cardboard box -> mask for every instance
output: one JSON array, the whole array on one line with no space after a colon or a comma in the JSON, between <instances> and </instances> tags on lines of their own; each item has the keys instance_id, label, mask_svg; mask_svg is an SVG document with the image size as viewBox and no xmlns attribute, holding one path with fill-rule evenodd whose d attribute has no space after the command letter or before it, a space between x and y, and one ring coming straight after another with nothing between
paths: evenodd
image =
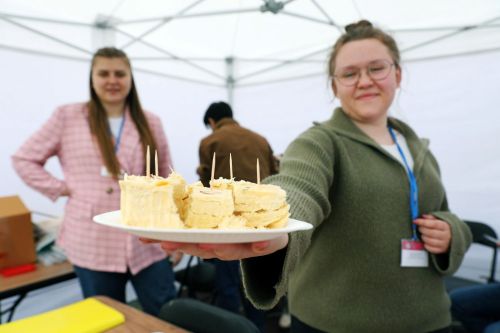
<instances>
[{"instance_id":1,"label":"cardboard box","mask_svg":"<svg viewBox=\"0 0 500 333\"><path fill-rule=\"evenodd\" d=\"M0 269L15 266L36 262L36 254L34 241L33 228L31 220L31 214L18 196L9 196L5 197L0 197Z\"/></svg>"}]
</instances>

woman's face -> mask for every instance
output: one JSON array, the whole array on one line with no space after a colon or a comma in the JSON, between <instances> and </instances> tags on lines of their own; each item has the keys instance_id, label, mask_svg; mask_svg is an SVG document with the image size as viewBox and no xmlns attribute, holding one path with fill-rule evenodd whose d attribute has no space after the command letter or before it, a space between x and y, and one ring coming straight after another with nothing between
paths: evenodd
<instances>
[{"instance_id":1,"label":"woman's face","mask_svg":"<svg viewBox=\"0 0 500 333\"><path fill-rule=\"evenodd\" d=\"M346 86L335 77L332 81L332 85L335 96L339 98L343 109L349 117L358 122L370 124L374 124L386 120L388 110L394 98L396 89L398 88L401 80L401 72L399 68L392 65L394 62L386 46L381 42L376 39L366 39L362 40L349 42L340 48L335 61L335 75L360 72L359 80L351 86ZM390 71L387 77L379 80L374 80L368 75L367 66L371 67L374 73L378 68L373 66L374 63L383 63L390 64Z\"/></svg>"},{"instance_id":2,"label":"woman's face","mask_svg":"<svg viewBox=\"0 0 500 333\"><path fill-rule=\"evenodd\" d=\"M126 61L121 58L96 57L92 71L92 83L95 91L100 100L103 105L114 106L124 104L127 97L130 91L132 82L130 69Z\"/></svg>"}]
</instances>

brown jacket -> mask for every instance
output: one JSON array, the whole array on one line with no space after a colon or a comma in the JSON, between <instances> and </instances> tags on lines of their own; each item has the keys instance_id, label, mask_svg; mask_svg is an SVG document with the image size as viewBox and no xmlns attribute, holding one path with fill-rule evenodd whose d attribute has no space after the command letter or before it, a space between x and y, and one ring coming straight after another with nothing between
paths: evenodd
<instances>
[{"instance_id":1,"label":"brown jacket","mask_svg":"<svg viewBox=\"0 0 500 333\"><path fill-rule=\"evenodd\" d=\"M230 171L229 154L232 154L233 174L234 180L244 180L255 182L257 177L256 164L257 158L259 159L260 171L260 176L261 180L272 174L277 173L276 162L271 147L265 138L254 132L242 127L233 118L223 118L217 122L216 127L213 133L203 139L200 144L199 153L200 165L197 170L201 180L205 186L209 186L213 153L216 152L215 178L230 178Z\"/></svg>"}]
</instances>

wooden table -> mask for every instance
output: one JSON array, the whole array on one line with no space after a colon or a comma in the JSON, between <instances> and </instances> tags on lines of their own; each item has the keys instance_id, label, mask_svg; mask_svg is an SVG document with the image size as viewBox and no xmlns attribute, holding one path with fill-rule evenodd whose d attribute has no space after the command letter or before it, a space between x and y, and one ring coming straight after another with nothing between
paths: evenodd
<instances>
[{"instance_id":1,"label":"wooden table","mask_svg":"<svg viewBox=\"0 0 500 333\"><path fill-rule=\"evenodd\" d=\"M37 264L37 269L34 271L9 277L4 277L0 275L0 300L10 297L17 296L17 298L11 307L5 310L0 310L0 322L3 314L9 314L7 322L12 319L15 309L26 296L31 291L65 281L76 277L71 264L67 261L62 263L45 266L41 264Z\"/></svg>"},{"instance_id":2,"label":"wooden table","mask_svg":"<svg viewBox=\"0 0 500 333\"><path fill-rule=\"evenodd\" d=\"M106 331L106 333L184 333L189 333L188 331L173 325L165 321L152 316L127 305L107 297L101 296L95 296L94 298L109 306L110 306L122 313L125 317L125 322L122 324Z\"/></svg>"}]
</instances>

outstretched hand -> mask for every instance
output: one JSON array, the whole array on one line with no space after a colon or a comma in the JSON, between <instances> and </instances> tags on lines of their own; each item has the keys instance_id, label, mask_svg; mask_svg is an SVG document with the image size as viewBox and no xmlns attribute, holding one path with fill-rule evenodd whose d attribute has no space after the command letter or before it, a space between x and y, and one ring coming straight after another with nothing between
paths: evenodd
<instances>
[{"instance_id":1,"label":"outstretched hand","mask_svg":"<svg viewBox=\"0 0 500 333\"><path fill-rule=\"evenodd\" d=\"M421 218L415 219L414 222L418 227L421 234L421 238L424 244L425 249L429 252L433 254L441 254L446 253L449 249L451 242L451 229L448 223L438 219L432 215L423 214Z\"/></svg>"},{"instance_id":2,"label":"outstretched hand","mask_svg":"<svg viewBox=\"0 0 500 333\"><path fill-rule=\"evenodd\" d=\"M161 241L141 238L142 243L160 243L162 248L168 253L175 251L180 251L187 254L200 257L206 259L217 258L221 260L237 260L267 255L275 252L286 247L288 243L288 236L286 234L272 240L250 243L220 244L196 243L188 243Z\"/></svg>"}]
</instances>

